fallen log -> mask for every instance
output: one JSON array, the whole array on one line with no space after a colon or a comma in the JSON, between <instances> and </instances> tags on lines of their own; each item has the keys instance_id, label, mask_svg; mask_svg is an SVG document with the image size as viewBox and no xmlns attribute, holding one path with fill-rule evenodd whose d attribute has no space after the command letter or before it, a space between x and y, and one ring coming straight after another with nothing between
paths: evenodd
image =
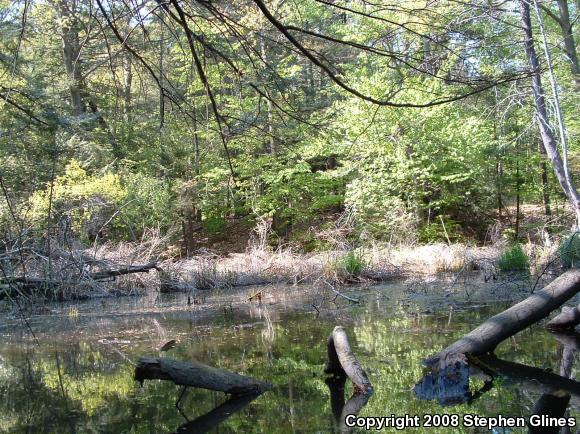
<instances>
[{"instance_id":1,"label":"fallen log","mask_svg":"<svg viewBox=\"0 0 580 434\"><path fill-rule=\"evenodd\" d=\"M152 262L144 265L128 266L121 268L90 273L85 275L75 276L65 279L50 279L37 277L17 276L12 276L0 277L0 285L17 286L24 289L54 289L66 285L72 285L87 280L102 280L123 275L137 273L147 272L153 269L160 270L156 262Z\"/></svg>"},{"instance_id":2,"label":"fallen log","mask_svg":"<svg viewBox=\"0 0 580 434\"><path fill-rule=\"evenodd\" d=\"M337 377L346 376L353 382L355 393L371 394L373 390L371 383L366 373L351 350L347 335L344 327L336 326L327 340L328 358L324 373L330 373Z\"/></svg>"},{"instance_id":3,"label":"fallen log","mask_svg":"<svg viewBox=\"0 0 580 434\"><path fill-rule=\"evenodd\" d=\"M165 358L140 358L135 369L135 380L143 384L144 380L151 380L155 379L171 381L177 385L200 388L223 392L236 396L248 394L258 394L270 389L272 385L227 370L211 367L195 361L188 362Z\"/></svg>"},{"instance_id":4,"label":"fallen log","mask_svg":"<svg viewBox=\"0 0 580 434\"><path fill-rule=\"evenodd\" d=\"M564 307L561 313L548 322L546 326L548 329L555 330L567 330L572 329L580 323L580 305L573 308L569 307Z\"/></svg>"},{"instance_id":5,"label":"fallen log","mask_svg":"<svg viewBox=\"0 0 580 434\"><path fill-rule=\"evenodd\" d=\"M156 262L151 262L143 265L127 266L122 268L92 273L88 276L93 280L100 280L109 278L128 274L137 273L147 272L153 269L160 270Z\"/></svg>"},{"instance_id":6,"label":"fallen log","mask_svg":"<svg viewBox=\"0 0 580 434\"><path fill-rule=\"evenodd\" d=\"M541 290L501 313L490 318L481 325L466 335L426 361L427 365L434 366L438 363L442 368L447 363L447 359L454 360L457 354L467 354L478 355L492 352L501 342L510 337L546 316L580 291L580 268L567 271Z\"/></svg>"}]
</instances>

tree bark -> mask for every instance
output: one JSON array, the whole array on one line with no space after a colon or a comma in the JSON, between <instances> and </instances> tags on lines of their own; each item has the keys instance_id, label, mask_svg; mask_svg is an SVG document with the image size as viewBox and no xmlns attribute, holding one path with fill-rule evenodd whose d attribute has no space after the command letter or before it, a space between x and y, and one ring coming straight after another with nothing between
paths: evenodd
<instances>
[{"instance_id":1,"label":"tree bark","mask_svg":"<svg viewBox=\"0 0 580 434\"><path fill-rule=\"evenodd\" d=\"M570 20L570 16L568 2L567 0L557 0L559 12L559 16L556 21L560 27L564 45L564 51L569 62L575 88L576 91L580 91L580 64L576 49L576 45L573 32L573 26Z\"/></svg>"},{"instance_id":2,"label":"tree bark","mask_svg":"<svg viewBox=\"0 0 580 434\"><path fill-rule=\"evenodd\" d=\"M353 383L356 392L366 394L371 394L373 390L371 383L366 373L356 358L351 349L345 329L337 325L334 329L327 342L328 348L328 359L325 372L330 373L338 377L348 376Z\"/></svg>"},{"instance_id":3,"label":"tree bark","mask_svg":"<svg viewBox=\"0 0 580 434\"><path fill-rule=\"evenodd\" d=\"M272 385L222 369L214 368L194 361L188 362L181 361L165 358L140 358L135 369L135 380L142 384L144 380L149 380L156 379L172 381L174 384L223 392L237 396L248 394L258 394L270 389Z\"/></svg>"},{"instance_id":4,"label":"tree bark","mask_svg":"<svg viewBox=\"0 0 580 434\"><path fill-rule=\"evenodd\" d=\"M425 362L429 365L434 366L438 363L441 369L460 354L468 354L477 355L492 352L501 342L538 321L563 304L574 295L580 291L580 269L574 269L566 272L541 290L503 312L490 318L481 325Z\"/></svg>"},{"instance_id":5,"label":"tree bark","mask_svg":"<svg viewBox=\"0 0 580 434\"><path fill-rule=\"evenodd\" d=\"M527 0L519 0L522 25L525 37L525 49L527 58L532 72L532 90L535 102L537 120L543 145L552 164L554 172L576 215L577 219L577 225L580 220L580 197L566 168L563 160L558 149L557 142L547 113L544 90L541 79L541 70L537 53L535 49L534 44L529 5Z\"/></svg>"},{"instance_id":6,"label":"tree bark","mask_svg":"<svg viewBox=\"0 0 580 434\"><path fill-rule=\"evenodd\" d=\"M572 329L580 323L580 305L573 308L565 307L561 313L548 322L547 328L555 330L563 330Z\"/></svg>"}]
</instances>

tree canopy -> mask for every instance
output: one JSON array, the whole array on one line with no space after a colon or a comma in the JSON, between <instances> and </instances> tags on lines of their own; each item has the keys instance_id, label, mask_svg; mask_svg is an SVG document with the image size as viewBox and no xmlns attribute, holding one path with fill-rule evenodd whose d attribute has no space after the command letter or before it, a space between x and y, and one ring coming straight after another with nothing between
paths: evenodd
<instances>
[{"instance_id":1,"label":"tree canopy","mask_svg":"<svg viewBox=\"0 0 580 434\"><path fill-rule=\"evenodd\" d=\"M542 203L548 220L554 203L566 201L577 214L580 204L573 182L578 169L578 60L575 43L578 4L565 0L520 2L315 0L168 1L92 0L0 0L0 181L4 197L0 205L0 227L9 239L26 225L41 230L69 223L80 238L138 239L147 228L180 228L185 250L192 250L191 234L199 223L211 231L220 231L228 218L267 219L279 236L300 239L309 225L327 215L340 213L355 224L354 237L364 234L379 239L432 241L446 237L482 239L493 220L511 218L518 236L520 203ZM516 204L515 218L509 207Z\"/></svg>"}]
</instances>

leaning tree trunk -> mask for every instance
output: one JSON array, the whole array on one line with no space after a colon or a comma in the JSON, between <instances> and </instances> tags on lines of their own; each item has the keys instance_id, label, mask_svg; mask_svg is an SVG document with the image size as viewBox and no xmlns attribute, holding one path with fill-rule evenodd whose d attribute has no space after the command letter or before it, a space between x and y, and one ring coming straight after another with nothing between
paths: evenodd
<instances>
[{"instance_id":1,"label":"leaning tree trunk","mask_svg":"<svg viewBox=\"0 0 580 434\"><path fill-rule=\"evenodd\" d=\"M575 89L576 91L580 91L580 63L576 51L576 45L573 30L573 24L571 23L569 9L567 0L557 0L559 12L559 18L557 21L560 27L563 40L565 53L567 58L570 63L570 69L573 77Z\"/></svg>"},{"instance_id":2,"label":"leaning tree trunk","mask_svg":"<svg viewBox=\"0 0 580 434\"><path fill-rule=\"evenodd\" d=\"M576 224L580 223L580 196L575 187L568 171L565 162L559 152L556 139L553 132L554 130L550 122L546 106L545 94L541 79L541 70L538 56L534 46L532 27L528 0L519 0L522 25L525 36L525 49L527 58L531 68L532 76L532 92L534 97L536 110L536 115L542 141L547 154L552 164L554 172L576 215Z\"/></svg>"},{"instance_id":3,"label":"leaning tree trunk","mask_svg":"<svg viewBox=\"0 0 580 434\"><path fill-rule=\"evenodd\" d=\"M503 341L548 315L580 291L580 269L574 269L566 272L541 290L499 314L492 317L471 332L449 346L426 362L433 367L437 362L442 368L453 360L457 360L457 355L466 354L478 355L492 352Z\"/></svg>"}]
</instances>

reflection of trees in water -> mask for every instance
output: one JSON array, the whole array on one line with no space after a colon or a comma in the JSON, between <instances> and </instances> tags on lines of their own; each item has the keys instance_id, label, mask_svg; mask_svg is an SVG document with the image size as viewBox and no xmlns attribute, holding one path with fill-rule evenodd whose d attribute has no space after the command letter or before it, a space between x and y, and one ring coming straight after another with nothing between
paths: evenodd
<instances>
[{"instance_id":1,"label":"reflection of trees in water","mask_svg":"<svg viewBox=\"0 0 580 434\"><path fill-rule=\"evenodd\" d=\"M553 333L553 337L562 345L561 352L560 375L546 370L523 364L500 359L493 355L470 356L459 355L446 361L445 366L438 363L431 365L426 373L413 389L416 396L424 400L436 400L445 406L462 403L471 403L493 389L494 381L500 379L504 382L517 384L522 397L529 392L539 396L529 415L544 416L548 418L561 418L566 416L570 402L578 406L580 402L580 382L570 379L576 351L580 345L580 335ZM535 427L529 420L528 425L530 434L563 434L570 433L570 427L565 427L544 425ZM470 389L470 378L475 375L486 376L484 387L474 393Z\"/></svg>"},{"instance_id":2,"label":"reflection of trees in water","mask_svg":"<svg viewBox=\"0 0 580 434\"><path fill-rule=\"evenodd\" d=\"M28 426L39 431L69 432L71 425L115 432L137 431L154 432L173 430L185 422L174 406L178 393L172 384L152 383L140 389L133 382L133 367L107 346L91 342L91 336L59 345L59 358L66 402L60 389L53 345L44 345L32 351L27 361L25 349L0 345L4 365L11 373L10 378L0 377L0 425L4 430L25 432ZM321 374L326 354L325 340L335 324L332 316L320 318L305 314L285 314L281 322L276 321L273 310L269 306L274 334L268 333L258 313L252 318L237 316L233 319L223 319L210 327L191 327L192 319L186 316L169 323L169 319L159 320L172 336L179 336L179 343L172 351L172 357L183 360L195 359L270 381L275 385L273 390L255 400L220 425L220 432L306 432L327 427L332 410L327 387ZM344 308L336 312L342 322L352 324L352 347L373 383L375 393L360 415L447 413L491 415L504 414L528 416L541 391L532 392L501 382L470 406L464 404L442 409L436 402L415 400L410 389L422 375L421 360L460 336L475 323L500 309L481 307L467 311L454 309L452 322L448 326L448 314L411 315L384 304L379 309L369 305L369 314L362 309L350 314ZM558 370L560 361L557 342L545 331L535 328L515 336L513 344L498 347L498 356L507 359L517 359L522 363ZM201 391L190 391L182 404L191 420L208 412L225 401L224 395ZM133 360L152 351L151 341L136 341L122 350ZM448 434L453 430L433 428L430 434ZM347 398L353 393L347 383L344 393ZM233 328L237 324L250 324L254 327ZM125 327L135 326L134 322L128 322ZM570 415L579 414L574 407Z\"/></svg>"}]
</instances>

